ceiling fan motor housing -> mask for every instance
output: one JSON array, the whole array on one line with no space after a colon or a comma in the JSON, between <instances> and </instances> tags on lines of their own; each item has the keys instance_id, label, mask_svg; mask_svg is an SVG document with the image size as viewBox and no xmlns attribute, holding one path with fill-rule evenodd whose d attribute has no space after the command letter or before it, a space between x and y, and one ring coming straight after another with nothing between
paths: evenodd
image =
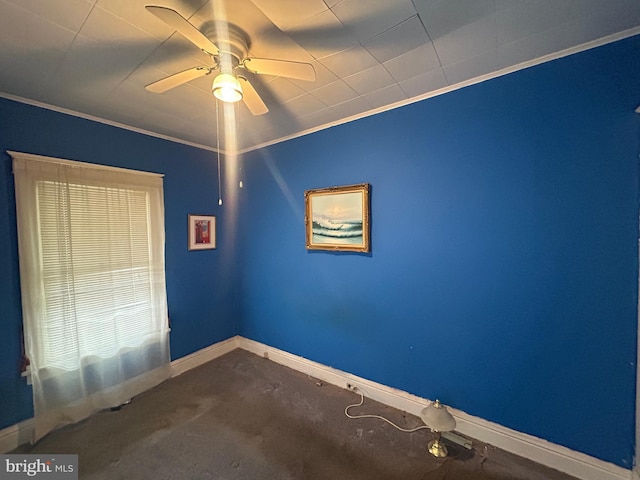
<instances>
[{"instance_id":1,"label":"ceiling fan motor housing","mask_svg":"<svg viewBox=\"0 0 640 480\"><path fill-rule=\"evenodd\" d=\"M218 47L219 52L211 52L215 58L216 56L219 63L224 62L225 57L231 57L231 68L234 68L241 64L244 59L248 56L249 46L249 37L238 27L232 24L221 22L214 22L202 32Z\"/></svg>"}]
</instances>

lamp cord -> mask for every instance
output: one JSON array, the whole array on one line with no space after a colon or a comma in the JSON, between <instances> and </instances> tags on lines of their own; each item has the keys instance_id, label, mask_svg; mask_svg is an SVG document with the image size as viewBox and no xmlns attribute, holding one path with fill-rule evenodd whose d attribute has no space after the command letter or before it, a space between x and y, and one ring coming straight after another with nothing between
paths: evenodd
<instances>
[{"instance_id":1,"label":"lamp cord","mask_svg":"<svg viewBox=\"0 0 640 480\"><path fill-rule=\"evenodd\" d=\"M345 408L344 412L347 417L351 419L356 419L371 418L380 419L386 422L402 432L411 433L424 429L430 429L430 427L426 425L419 426L415 428L411 429L406 429L399 426L390 420L382 416L378 415L369 414L357 415L351 415L348 410L354 407L362 406L364 402L364 395L361 389L357 387L355 387L360 395L361 398L359 403L349 405Z\"/></svg>"}]
</instances>

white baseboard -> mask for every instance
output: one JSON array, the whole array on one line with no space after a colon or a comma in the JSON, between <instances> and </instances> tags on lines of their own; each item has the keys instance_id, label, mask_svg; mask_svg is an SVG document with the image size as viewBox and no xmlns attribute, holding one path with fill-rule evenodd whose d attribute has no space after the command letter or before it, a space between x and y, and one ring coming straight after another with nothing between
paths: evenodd
<instances>
[{"instance_id":1,"label":"white baseboard","mask_svg":"<svg viewBox=\"0 0 640 480\"><path fill-rule=\"evenodd\" d=\"M172 361L170 369L171 377L177 376L185 372L232 351L239 348L239 336L233 337L217 343L188 355Z\"/></svg>"},{"instance_id":2,"label":"white baseboard","mask_svg":"<svg viewBox=\"0 0 640 480\"><path fill-rule=\"evenodd\" d=\"M522 433L468 414L457 409L449 408L457 423L456 431L464 435L526 458L584 480L633 480L633 472L613 464L527 434ZM238 336L238 347L311 376L324 382L345 388L347 383L360 387L366 397L400 410L418 416L423 408L429 404L429 400L359 377L266 345Z\"/></svg>"},{"instance_id":3,"label":"white baseboard","mask_svg":"<svg viewBox=\"0 0 640 480\"><path fill-rule=\"evenodd\" d=\"M33 432L33 420L30 418L0 430L0 453L6 453L31 440Z\"/></svg>"},{"instance_id":4,"label":"white baseboard","mask_svg":"<svg viewBox=\"0 0 640 480\"><path fill-rule=\"evenodd\" d=\"M170 365L170 376L174 377L234 350L238 348L238 338L237 336L217 343L186 356L172 361ZM0 453L6 453L16 448L21 445L31 441L33 434L33 419L30 418L0 430Z\"/></svg>"},{"instance_id":5,"label":"white baseboard","mask_svg":"<svg viewBox=\"0 0 640 480\"><path fill-rule=\"evenodd\" d=\"M450 408L457 422L456 430L463 435L467 436L558 470L583 480L640 480L640 476L635 472L527 434L521 433L471 415L456 409ZM213 345L171 362L171 376L174 377L238 348L266 357L275 362L311 376L322 381L345 389L347 383L358 386L368 398L417 416L423 408L429 404L429 400L359 377L243 337L236 336ZM29 441L32 437L32 419L28 419L0 430L0 453L6 453Z\"/></svg>"}]
</instances>

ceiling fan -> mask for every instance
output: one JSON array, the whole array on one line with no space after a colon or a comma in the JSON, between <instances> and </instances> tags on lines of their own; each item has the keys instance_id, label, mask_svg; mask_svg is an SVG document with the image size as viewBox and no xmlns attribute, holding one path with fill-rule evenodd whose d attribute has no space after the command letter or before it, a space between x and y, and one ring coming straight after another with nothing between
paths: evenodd
<instances>
[{"instance_id":1,"label":"ceiling fan","mask_svg":"<svg viewBox=\"0 0 640 480\"><path fill-rule=\"evenodd\" d=\"M169 8L158 6L145 6L147 10L181 34L213 59L214 66L197 66L169 76L144 87L150 92L161 93L200 77L211 74L215 71L220 72L215 76L212 86L212 93L219 99L226 102L236 102L242 99L252 115L260 115L268 112L268 108L256 90L243 73L247 71L256 74L265 74L309 81L314 81L316 77L312 64L292 61L249 57L248 54L250 42L249 38L239 27L225 22L222 29L213 29L204 34L177 12Z\"/></svg>"}]
</instances>

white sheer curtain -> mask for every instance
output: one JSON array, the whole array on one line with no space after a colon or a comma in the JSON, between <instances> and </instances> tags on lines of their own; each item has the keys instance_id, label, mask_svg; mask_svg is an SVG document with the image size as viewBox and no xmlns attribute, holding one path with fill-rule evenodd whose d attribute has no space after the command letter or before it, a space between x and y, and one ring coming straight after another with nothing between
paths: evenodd
<instances>
[{"instance_id":1,"label":"white sheer curtain","mask_svg":"<svg viewBox=\"0 0 640 480\"><path fill-rule=\"evenodd\" d=\"M59 425L78 421L98 410L119 405L168 378L170 361L164 263L164 220L163 183L160 175L55 159L9 151L12 157L15 183L25 348L30 361L34 406L34 442Z\"/></svg>"}]
</instances>

